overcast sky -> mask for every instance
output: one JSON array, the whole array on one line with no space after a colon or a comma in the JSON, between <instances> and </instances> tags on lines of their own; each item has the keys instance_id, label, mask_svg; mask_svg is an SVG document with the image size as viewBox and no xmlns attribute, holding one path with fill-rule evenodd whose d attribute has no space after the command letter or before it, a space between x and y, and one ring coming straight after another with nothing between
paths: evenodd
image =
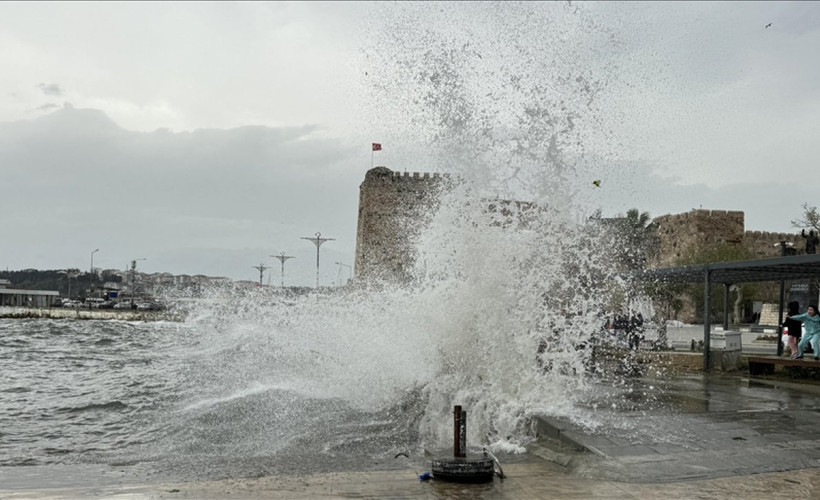
<instances>
[{"instance_id":1,"label":"overcast sky","mask_svg":"<svg viewBox=\"0 0 820 500\"><path fill-rule=\"evenodd\" d=\"M286 264L287 283L310 284L314 278L315 246L299 238L317 233L337 239L322 246L322 283L329 284L353 262L359 184L371 163L370 142L384 144L374 161L397 170L443 171L449 166L446 149L431 132L462 122L431 121L444 115L444 104L430 100L429 83L451 70L459 74L472 120L493 110L493 137L513 137L521 123L503 111L540 92L578 126L572 153L584 155L573 177L581 199L610 216L636 207L655 216L698 208L745 210L747 229L787 232L805 202L817 206L817 160L820 156L820 67L815 60L820 41L820 2L525 3L243 3L1 2L0 15L0 268L88 268L94 248L94 266L121 269L138 257L141 271L218 275L257 280L256 264L275 265L272 282L279 282L278 263L269 256L283 252L297 257Z\"/></svg>"}]
</instances>

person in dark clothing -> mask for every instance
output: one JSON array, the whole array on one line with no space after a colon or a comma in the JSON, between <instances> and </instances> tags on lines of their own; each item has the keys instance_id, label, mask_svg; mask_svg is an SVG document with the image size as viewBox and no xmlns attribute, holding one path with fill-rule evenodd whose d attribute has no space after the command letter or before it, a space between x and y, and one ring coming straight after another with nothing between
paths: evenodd
<instances>
[{"instance_id":1,"label":"person in dark clothing","mask_svg":"<svg viewBox=\"0 0 820 500\"><path fill-rule=\"evenodd\" d=\"M795 316L799 314L799 303L796 301L791 301L788 305L788 316L784 321L782 326L788 329L788 346L791 352L791 359L795 359L798 354L798 340L800 339L802 332L802 323L799 321L791 319L791 316Z\"/></svg>"},{"instance_id":2,"label":"person in dark clothing","mask_svg":"<svg viewBox=\"0 0 820 500\"><path fill-rule=\"evenodd\" d=\"M804 228L801 232L801 236L806 239L805 254L815 254L816 252L817 245L820 244L820 239L817 234L814 230L810 230L807 235Z\"/></svg>"},{"instance_id":3,"label":"person in dark clothing","mask_svg":"<svg viewBox=\"0 0 820 500\"><path fill-rule=\"evenodd\" d=\"M643 318L640 312L636 314L633 310L629 319L629 345L630 349L638 350L643 339Z\"/></svg>"}]
</instances>

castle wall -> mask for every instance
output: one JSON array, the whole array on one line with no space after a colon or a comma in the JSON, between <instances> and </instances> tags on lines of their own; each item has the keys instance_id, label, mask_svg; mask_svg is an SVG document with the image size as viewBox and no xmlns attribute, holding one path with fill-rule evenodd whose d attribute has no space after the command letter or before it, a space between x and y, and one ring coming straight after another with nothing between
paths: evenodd
<instances>
[{"instance_id":1,"label":"castle wall","mask_svg":"<svg viewBox=\"0 0 820 500\"><path fill-rule=\"evenodd\" d=\"M680 261L704 247L721 243L742 243L744 236L744 211L729 211L696 209L686 213L665 215L657 217L653 221L658 231L660 250L658 258L653 267L666 267L678 265Z\"/></svg>"},{"instance_id":2,"label":"castle wall","mask_svg":"<svg viewBox=\"0 0 820 500\"><path fill-rule=\"evenodd\" d=\"M367 282L380 281L399 282L408 280L415 260L413 241L435 211L441 191L447 186L449 178L438 174L402 173L380 166L368 171L360 187L355 268L356 280ZM697 209L681 214L669 214L657 217L652 222L657 228L660 250L651 267L669 267L681 265L684 259L709 246L724 243L743 245L754 259L781 256L780 241L791 242L794 254L804 253L805 242L799 233L777 233L745 230L745 214L741 211L708 210ZM496 215L495 223L503 225L526 219L515 218L511 214L536 208L530 204L488 199L488 210ZM695 308L689 303L680 319L691 322Z\"/></svg>"},{"instance_id":3,"label":"castle wall","mask_svg":"<svg viewBox=\"0 0 820 500\"><path fill-rule=\"evenodd\" d=\"M767 258L781 256L780 241L791 243L794 254L802 254L805 250L805 241L799 233L779 233L760 231L745 231L744 211L729 211L696 209L686 213L659 216L653 220L658 230L660 250L658 258L653 267L665 267L679 265L682 259L708 246L723 243L731 243L742 244L750 253L753 258Z\"/></svg>"},{"instance_id":4,"label":"castle wall","mask_svg":"<svg viewBox=\"0 0 820 500\"><path fill-rule=\"evenodd\" d=\"M781 256L781 249L779 243L783 241L792 243L792 247L798 255L805 253L805 241L800 234L794 233L779 233L756 231L746 231L744 234L743 243L753 256L753 258L768 258Z\"/></svg>"}]
</instances>

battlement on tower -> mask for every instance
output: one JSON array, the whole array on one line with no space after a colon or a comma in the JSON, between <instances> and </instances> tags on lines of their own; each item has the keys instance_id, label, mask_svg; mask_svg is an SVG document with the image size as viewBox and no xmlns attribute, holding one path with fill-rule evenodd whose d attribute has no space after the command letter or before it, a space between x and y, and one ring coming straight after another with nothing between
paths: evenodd
<instances>
[{"instance_id":1,"label":"battlement on tower","mask_svg":"<svg viewBox=\"0 0 820 500\"><path fill-rule=\"evenodd\" d=\"M368 171L365 176L364 183L384 182L412 182L416 181L429 182L437 182L443 179L449 179L450 175L446 174L423 172L403 172L393 171L383 166L378 166Z\"/></svg>"}]
</instances>

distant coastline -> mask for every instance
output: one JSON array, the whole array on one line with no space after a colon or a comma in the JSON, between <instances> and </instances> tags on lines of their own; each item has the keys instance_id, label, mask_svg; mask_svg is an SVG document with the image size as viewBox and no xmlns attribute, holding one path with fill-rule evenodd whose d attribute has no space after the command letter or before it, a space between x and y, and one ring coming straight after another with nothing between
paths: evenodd
<instances>
[{"instance_id":1,"label":"distant coastline","mask_svg":"<svg viewBox=\"0 0 820 500\"><path fill-rule=\"evenodd\" d=\"M0 306L0 318L8 318L27 319L31 318L54 319L105 320L142 321L172 321L181 322L185 320L184 315L179 312L165 311L151 311L137 310L66 308L45 308L23 307Z\"/></svg>"}]
</instances>

